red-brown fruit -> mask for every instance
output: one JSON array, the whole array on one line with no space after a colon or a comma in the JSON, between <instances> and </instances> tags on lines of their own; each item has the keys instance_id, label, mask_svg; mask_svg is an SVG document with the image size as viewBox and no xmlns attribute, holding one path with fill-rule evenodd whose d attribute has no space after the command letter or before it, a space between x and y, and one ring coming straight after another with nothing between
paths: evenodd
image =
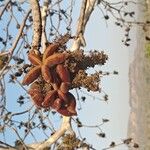
<instances>
[{"instance_id":1,"label":"red-brown fruit","mask_svg":"<svg viewBox=\"0 0 150 150\"><path fill-rule=\"evenodd\" d=\"M37 79L41 73L41 66L36 66L30 70L25 76L22 83L24 85L28 85Z\"/></svg>"},{"instance_id":2,"label":"red-brown fruit","mask_svg":"<svg viewBox=\"0 0 150 150\"><path fill-rule=\"evenodd\" d=\"M73 93L72 95L69 91L67 94L67 98L69 99L69 103L67 107L67 109L70 113L75 114L77 114L76 109L76 101L74 95L73 97Z\"/></svg>"},{"instance_id":3,"label":"red-brown fruit","mask_svg":"<svg viewBox=\"0 0 150 150\"><path fill-rule=\"evenodd\" d=\"M78 115L76 113L72 113L67 110L66 107L62 107L58 110L57 111L57 112L64 116L71 116Z\"/></svg>"},{"instance_id":4,"label":"red-brown fruit","mask_svg":"<svg viewBox=\"0 0 150 150\"><path fill-rule=\"evenodd\" d=\"M58 51L59 45L58 43L53 43L55 44L49 44L44 52L43 56L43 60L44 60L55 52L56 52L57 49Z\"/></svg>"},{"instance_id":5,"label":"red-brown fruit","mask_svg":"<svg viewBox=\"0 0 150 150\"><path fill-rule=\"evenodd\" d=\"M27 92L30 94L31 98L36 106L37 107L42 107L43 97L42 93L41 93L36 89L31 89Z\"/></svg>"},{"instance_id":6,"label":"red-brown fruit","mask_svg":"<svg viewBox=\"0 0 150 150\"><path fill-rule=\"evenodd\" d=\"M54 90L58 90L60 86L61 82L59 78L58 79L58 75L57 75L55 70L52 68L51 67L52 73L53 82L50 84L53 86Z\"/></svg>"},{"instance_id":7,"label":"red-brown fruit","mask_svg":"<svg viewBox=\"0 0 150 150\"><path fill-rule=\"evenodd\" d=\"M68 98L66 94L59 90L58 91L57 89L58 97L63 100L67 105L68 103Z\"/></svg>"},{"instance_id":8,"label":"red-brown fruit","mask_svg":"<svg viewBox=\"0 0 150 150\"><path fill-rule=\"evenodd\" d=\"M51 107L57 111L58 110L61 108L63 102L64 101L59 98L56 98L51 106Z\"/></svg>"},{"instance_id":9,"label":"red-brown fruit","mask_svg":"<svg viewBox=\"0 0 150 150\"><path fill-rule=\"evenodd\" d=\"M44 65L47 65L49 68L58 64L63 63L66 59L68 55L66 54L68 53L58 53L54 54L50 56L46 59L45 58Z\"/></svg>"},{"instance_id":10,"label":"red-brown fruit","mask_svg":"<svg viewBox=\"0 0 150 150\"><path fill-rule=\"evenodd\" d=\"M61 80L61 81L66 82L70 82L70 74L68 69L66 69L68 68L63 66L65 65L60 64L56 66L56 73L57 73Z\"/></svg>"},{"instance_id":11,"label":"red-brown fruit","mask_svg":"<svg viewBox=\"0 0 150 150\"><path fill-rule=\"evenodd\" d=\"M42 104L43 107L46 108L52 106L53 103L56 98L57 94L57 91L55 90L51 90L53 91L48 91L50 92L46 93L46 95Z\"/></svg>"},{"instance_id":12,"label":"red-brown fruit","mask_svg":"<svg viewBox=\"0 0 150 150\"><path fill-rule=\"evenodd\" d=\"M44 65L42 65L41 69L42 69L41 73L42 71L42 76L44 80L48 83L51 83L53 80L52 76L52 72L50 68L48 66Z\"/></svg>"},{"instance_id":13,"label":"red-brown fruit","mask_svg":"<svg viewBox=\"0 0 150 150\"><path fill-rule=\"evenodd\" d=\"M36 106L38 107L42 107L42 103L44 98L40 87L38 84L34 83L33 83L30 88L28 92L31 97L31 98Z\"/></svg>"},{"instance_id":14,"label":"red-brown fruit","mask_svg":"<svg viewBox=\"0 0 150 150\"><path fill-rule=\"evenodd\" d=\"M41 63L41 58L39 54L37 54L32 50L31 50L28 55L28 58L31 63L36 66L36 65L40 65L42 62Z\"/></svg>"},{"instance_id":15,"label":"red-brown fruit","mask_svg":"<svg viewBox=\"0 0 150 150\"><path fill-rule=\"evenodd\" d=\"M62 93L67 93L69 90L71 84L69 83L71 82L62 82L60 86L60 91L64 92Z\"/></svg>"}]
</instances>

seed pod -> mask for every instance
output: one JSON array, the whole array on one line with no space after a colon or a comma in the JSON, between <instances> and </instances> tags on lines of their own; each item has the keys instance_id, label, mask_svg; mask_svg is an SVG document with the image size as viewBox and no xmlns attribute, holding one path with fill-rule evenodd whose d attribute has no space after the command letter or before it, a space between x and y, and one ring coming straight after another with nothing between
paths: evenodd
<instances>
[{"instance_id":1,"label":"seed pod","mask_svg":"<svg viewBox=\"0 0 150 150\"><path fill-rule=\"evenodd\" d=\"M52 73L48 66L44 65L43 64L41 68L42 70L42 76L44 80L48 83L52 82L53 81L52 77Z\"/></svg>"},{"instance_id":2,"label":"seed pod","mask_svg":"<svg viewBox=\"0 0 150 150\"><path fill-rule=\"evenodd\" d=\"M32 50L31 50L28 55L28 58L30 62L34 65L39 65L43 62L41 62L41 56L40 58L39 54L34 54L36 53Z\"/></svg>"},{"instance_id":3,"label":"seed pod","mask_svg":"<svg viewBox=\"0 0 150 150\"><path fill-rule=\"evenodd\" d=\"M44 60L55 52L56 52L57 49L58 51L59 45L58 43L53 43L55 44L49 44L43 54L43 60Z\"/></svg>"},{"instance_id":4,"label":"seed pod","mask_svg":"<svg viewBox=\"0 0 150 150\"><path fill-rule=\"evenodd\" d=\"M65 65L60 64L56 66L56 72L59 76L62 81L65 82L70 82L70 73L68 69L66 69L68 68L63 66Z\"/></svg>"},{"instance_id":5,"label":"seed pod","mask_svg":"<svg viewBox=\"0 0 150 150\"><path fill-rule=\"evenodd\" d=\"M25 76L22 83L24 85L28 85L38 78L41 73L41 66L36 66L30 70Z\"/></svg>"},{"instance_id":6,"label":"seed pod","mask_svg":"<svg viewBox=\"0 0 150 150\"><path fill-rule=\"evenodd\" d=\"M69 91L67 94L68 100L69 98L69 103L67 107L67 109L70 113L75 114L77 114L76 109L76 101L74 95L73 97L73 93L72 95Z\"/></svg>"},{"instance_id":7,"label":"seed pod","mask_svg":"<svg viewBox=\"0 0 150 150\"><path fill-rule=\"evenodd\" d=\"M56 90L51 90L53 91L49 91L46 95L42 104L43 107L46 108L52 106L53 103L56 98L57 92Z\"/></svg>"},{"instance_id":8,"label":"seed pod","mask_svg":"<svg viewBox=\"0 0 150 150\"><path fill-rule=\"evenodd\" d=\"M52 74L53 82L50 84L53 86L54 90L58 90L60 86L61 82L59 78L58 77L58 76L55 71L55 70L51 68L52 70Z\"/></svg>"},{"instance_id":9,"label":"seed pod","mask_svg":"<svg viewBox=\"0 0 150 150\"><path fill-rule=\"evenodd\" d=\"M47 65L49 68L55 65L62 63L66 60L67 56L68 56L67 53L58 53L54 54L50 56L46 59L45 58L44 65Z\"/></svg>"},{"instance_id":10,"label":"seed pod","mask_svg":"<svg viewBox=\"0 0 150 150\"><path fill-rule=\"evenodd\" d=\"M67 105L68 103L68 99L66 94L59 90L57 90L58 96L59 98L63 100Z\"/></svg>"},{"instance_id":11,"label":"seed pod","mask_svg":"<svg viewBox=\"0 0 150 150\"><path fill-rule=\"evenodd\" d=\"M62 82L60 86L60 91L64 92L62 93L67 93L69 90L71 84L68 82Z\"/></svg>"},{"instance_id":12,"label":"seed pod","mask_svg":"<svg viewBox=\"0 0 150 150\"><path fill-rule=\"evenodd\" d=\"M58 98L56 98L51 106L51 107L57 111L58 110L61 108L63 101L62 99Z\"/></svg>"},{"instance_id":13,"label":"seed pod","mask_svg":"<svg viewBox=\"0 0 150 150\"><path fill-rule=\"evenodd\" d=\"M41 84L40 83L36 81L37 82L35 82L30 85L30 89L36 89L40 91L42 91Z\"/></svg>"},{"instance_id":14,"label":"seed pod","mask_svg":"<svg viewBox=\"0 0 150 150\"><path fill-rule=\"evenodd\" d=\"M42 103L44 98L42 93L40 89L29 89L28 93L30 94L31 98L36 106L37 107L42 107Z\"/></svg>"},{"instance_id":15,"label":"seed pod","mask_svg":"<svg viewBox=\"0 0 150 150\"><path fill-rule=\"evenodd\" d=\"M72 113L67 110L66 107L62 107L58 110L57 111L57 112L64 116L71 116L78 115L76 113Z\"/></svg>"},{"instance_id":16,"label":"seed pod","mask_svg":"<svg viewBox=\"0 0 150 150\"><path fill-rule=\"evenodd\" d=\"M56 83L51 83L52 86L54 90L58 90L59 88L59 87L58 83L54 82Z\"/></svg>"}]
</instances>

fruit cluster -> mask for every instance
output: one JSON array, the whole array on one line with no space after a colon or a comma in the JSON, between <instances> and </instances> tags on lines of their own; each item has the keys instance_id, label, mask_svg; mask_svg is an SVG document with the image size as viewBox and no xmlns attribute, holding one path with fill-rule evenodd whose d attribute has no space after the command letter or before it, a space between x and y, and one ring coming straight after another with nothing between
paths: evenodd
<instances>
[{"instance_id":1,"label":"fruit cluster","mask_svg":"<svg viewBox=\"0 0 150 150\"><path fill-rule=\"evenodd\" d=\"M77 114L75 108L76 110L76 102L75 98L69 91L71 84L70 73L68 69L64 64L64 63L68 56L68 52L63 52L59 51L60 43L54 42L56 43L49 44L43 54L41 54L32 50L29 52L28 57L29 61L31 62L33 66L31 69L25 76L22 83L23 85L27 85L31 84L30 88L28 92L30 95L33 101L37 107L46 108L52 108L54 109L61 114L65 116L72 116ZM46 91L42 89L44 89L40 82L37 81L41 78L44 85L48 83L51 87L50 90Z\"/></svg>"}]
</instances>

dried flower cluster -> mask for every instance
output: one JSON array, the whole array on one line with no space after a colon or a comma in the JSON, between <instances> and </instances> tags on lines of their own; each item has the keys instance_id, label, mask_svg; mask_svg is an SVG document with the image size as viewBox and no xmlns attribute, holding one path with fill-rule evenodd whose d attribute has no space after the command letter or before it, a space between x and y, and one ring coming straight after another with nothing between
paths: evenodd
<instances>
[{"instance_id":1,"label":"dried flower cluster","mask_svg":"<svg viewBox=\"0 0 150 150\"><path fill-rule=\"evenodd\" d=\"M91 146L84 141L84 139L82 140L79 139L74 135L67 134L62 137L62 142L58 144L57 150L65 150L63 149L67 150L80 149L85 149L90 150L88 149L93 148Z\"/></svg>"},{"instance_id":2,"label":"dried flower cluster","mask_svg":"<svg viewBox=\"0 0 150 150\"><path fill-rule=\"evenodd\" d=\"M90 53L90 55L85 55L83 51L80 50L75 52L68 52L61 49L61 44L65 42L55 42L48 45L46 49L43 54L31 50L28 55L28 58L32 65L31 69L25 76L22 83L23 85L27 85L31 84L30 88L28 92L36 106L40 108L47 108L45 109L53 108L59 113L65 116L70 116L77 115L76 108L76 101L74 96L69 91L70 89L83 87L90 91L99 91L99 85L100 77L98 73L92 75L88 75L85 71L88 67L93 67L97 64L101 64L101 65L105 63L107 59L107 55L102 52L101 53L96 51Z\"/></svg>"}]
</instances>

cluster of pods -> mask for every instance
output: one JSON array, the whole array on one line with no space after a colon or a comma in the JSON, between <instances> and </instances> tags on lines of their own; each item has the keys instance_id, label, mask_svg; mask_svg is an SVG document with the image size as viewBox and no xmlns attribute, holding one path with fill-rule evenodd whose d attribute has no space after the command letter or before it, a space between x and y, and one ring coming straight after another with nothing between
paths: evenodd
<instances>
[{"instance_id":1,"label":"cluster of pods","mask_svg":"<svg viewBox=\"0 0 150 150\"><path fill-rule=\"evenodd\" d=\"M64 66L64 63L68 56L68 52L60 52L59 50L60 44L58 43L51 43L53 44L49 44L43 54L41 54L32 50L29 52L28 57L29 61L31 62L33 66L31 69L25 76L22 83L23 85L27 85L31 84L30 88L28 92L36 106L40 108L46 108L46 109L50 108L54 109L59 113L65 116L72 116L77 114L76 111L76 101L74 96L69 91L71 84L70 73L67 67ZM43 80L46 84L50 84L52 88L48 91L44 92L43 87L38 81L39 78Z\"/></svg>"}]
</instances>

